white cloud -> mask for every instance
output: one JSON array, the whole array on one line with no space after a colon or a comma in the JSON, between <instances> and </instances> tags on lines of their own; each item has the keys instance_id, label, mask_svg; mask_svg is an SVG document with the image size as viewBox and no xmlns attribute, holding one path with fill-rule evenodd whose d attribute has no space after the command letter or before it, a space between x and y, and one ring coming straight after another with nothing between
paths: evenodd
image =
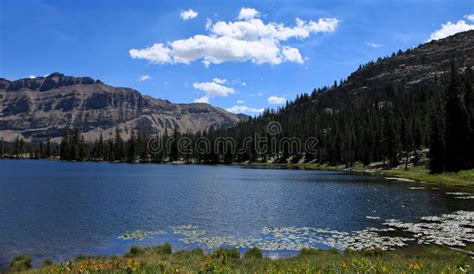
<instances>
[{"instance_id":1,"label":"white cloud","mask_svg":"<svg viewBox=\"0 0 474 274\"><path fill-rule=\"evenodd\" d=\"M234 94L234 89L223 85L222 79L216 78L214 78L212 82L197 82L193 83L193 87L198 90L202 91L206 94L205 95L201 97L194 100L194 102L199 103L209 103L210 98L221 96L226 97L230 94Z\"/></svg>"},{"instance_id":2,"label":"white cloud","mask_svg":"<svg viewBox=\"0 0 474 274\"><path fill-rule=\"evenodd\" d=\"M304 40L314 33L321 33L334 32L340 22L335 18L322 18L316 21L304 21L297 18L295 26L290 27L280 23L271 22L267 23L256 17L258 12L252 17L249 11L245 11L247 20L230 22L220 21L213 23L209 19L206 24L206 29L210 34L206 35L195 35L186 39L182 39L169 42L165 45L161 43L157 43L150 47L142 49L133 49L129 51L132 58L149 60L153 64L160 64L166 63L171 64L181 63L188 64L200 60L206 67L212 64L235 61L242 62L250 61L257 64L270 64L274 65L287 62L303 63L303 58L300 53L299 49L280 44L290 39Z\"/></svg>"},{"instance_id":3,"label":"white cloud","mask_svg":"<svg viewBox=\"0 0 474 274\"><path fill-rule=\"evenodd\" d=\"M377 48L382 47L382 45L374 42L366 41L368 42L365 42L366 45L373 48Z\"/></svg>"},{"instance_id":4,"label":"white cloud","mask_svg":"<svg viewBox=\"0 0 474 274\"><path fill-rule=\"evenodd\" d=\"M304 62L302 57L298 49L284 46L286 47L283 47L282 53L284 57L285 60L298 63L301 64Z\"/></svg>"},{"instance_id":5,"label":"white cloud","mask_svg":"<svg viewBox=\"0 0 474 274\"><path fill-rule=\"evenodd\" d=\"M441 28L432 33L431 32L430 38L428 41L436 40L448 37L457 33L466 31L474 29L474 24L470 24L466 23L467 22L463 20L459 20L457 23L447 22L446 24L442 24Z\"/></svg>"},{"instance_id":6,"label":"white cloud","mask_svg":"<svg viewBox=\"0 0 474 274\"><path fill-rule=\"evenodd\" d=\"M214 78L213 77L213 82L217 83L218 84L223 84L227 82L227 81L226 79Z\"/></svg>"},{"instance_id":7,"label":"white cloud","mask_svg":"<svg viewBox=\"0 0 474 274\"><path fill-rule=\"evenodd\" d=\"M32 75L28 76L29 79L34 79L38 76ZM46 77L46 76L45 75L45 77Z\"/></svg>"},{"instance_id":8,"label":"white cloud","mask_svg":"<svg viewBox=\"0 0 474 274\"><path fill-rule=\"evenodd\" d=\"M152 78L148 75L142 75L140 76L139 77L139 81L143 81L151 79Z\"/></svg>"},{"instance_id":9,"label":"white cloud","mask_svg":"<svg viewBox=\"0 0 474 274\"><path fill-rule=\"evenodd\" d=\"M243 100L237 100L237 104L241 105L245 103L244 102Z\"/></svg>"},{"instance_id":10,"label":"white cloud","mask_svg":"<svg viewBox=\"0 0 474 274\"><path fill-rule=\"evenodd\" d=\"M260 14L256 9L252 8L248 8L242 7L244 8L241 8L240 12L237 18L237 19L242 20L247 20L256 18L260 16Z\"/></svg>"},{"instance_id":11,"label":"white cloud","mask_svg":"<svg viewBox=\"0 0 474 274\"><path fill-rule=\"evenodd\" d=\"M241 85L245 87L246 85L247 87L247 83L246 82L242 82L242 84Z\"/></svg>"},{"instance_id":12,"label":"white cloud","mask_svg":"<svg viewBox=\"0 0 474 274\"><path fill-rule=\"evenodd\" d=\"M236 105L226 109L226 111L238 114L239 113L260 113L264 111L264 109L262 108L253 108L241 105Z\"/></svg>"},{"instance_id":13,"label":"white cloud","mask_svg":"<svg viewBox=\"0 0 474 274\"><path fill-rule=\"evenodd\" d=\"M210 30L211 26L212 28L212 23L213 23L211 19L209 18L206 19L205 30Z\"/></svg>"},{"instance_id":14,"label":"white cloud","mask_svg":"<svg viewBox=\"0 0 474 274\"><path fill-rule=\"evenodd\" d=\"M283 97L274 96L270 96L267 100L269 104L276 105L278 105L285 104L287 100Z\"/></svg>"},{"instance_id":15,"label":"white cloud","mask_svg":"<svg viewBox=\"0 0 474 274\"><path fill-rule=\"evenodd\" d=\"M198 16L198 12L195 11L191 9L185 11L183 10L181 11L180 16L183 21L189 20L194 18Z\"/></svg>"},{"instance_id":16,"label":"white cloud","mask_svg":"<svg viewBox=\"0 0 474 274\"><path fill-rule=\"evenodd\" d=\"M469 14L471 15L466 15L463 17L470 21L474 22L474 14Z\"/></svg>"},{"instance_id":17,"label":"white cloud","mask_svg":"<svg viewBox=\"0 0 474 274\"><path fill-rule=\"evenodd\" d=\"M172 62L171 56L170 55L171 51L170 49L165 47L163 44L159 43L160 44L154 44L153 46L143 49L131 49L129 52L131 58L136 59L143 59L148 60L152 63L155 64L164 63L168 63Z\"/></svg>"}]
</instances>

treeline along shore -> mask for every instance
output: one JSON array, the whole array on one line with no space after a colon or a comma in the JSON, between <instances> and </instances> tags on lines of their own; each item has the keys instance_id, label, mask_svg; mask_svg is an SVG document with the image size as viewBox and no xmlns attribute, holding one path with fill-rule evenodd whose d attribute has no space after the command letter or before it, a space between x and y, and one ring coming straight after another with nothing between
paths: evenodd
<instances>
[{"instance_id":1,"label":"treeline along shore","mask_svg":"<svg viewBox=\"0 0 474 274\"><path fill-rule=\"evenodd\" d=\"M0 141L0 154L4 158L56 159L70 161L91 161L164 163L172 162L212 164L250 163L283 164L322 167L341 167L349 169L378 163L377 168L390 169L401 167L406 169L413 165L427 165L431 174L471 170L474 166L474 96L472 90L473 74L470 68L460 71L453 61L447 83L439 84L439 88L425 88L393 96L395 89L388 84L386 91L391 100L376 102L367 101L335 111L312 106L312 102L322 96L329 96L333 90L327 87L315 90L310 94L303 94L276 111L268 109L258 117L251 118L227 129L211 129L193 134L180 132L178 127L154 136L147 135L145 129L116 129L113 138L104 139L101 134L99 139L92 142L85 140L79 129L67 130L59 143L55 143L50 140L34 140L28 143L19 137L13 142ZM121 136L124 130L130 130L130 139L124 140Z\"/></svg>"}]
</instances>

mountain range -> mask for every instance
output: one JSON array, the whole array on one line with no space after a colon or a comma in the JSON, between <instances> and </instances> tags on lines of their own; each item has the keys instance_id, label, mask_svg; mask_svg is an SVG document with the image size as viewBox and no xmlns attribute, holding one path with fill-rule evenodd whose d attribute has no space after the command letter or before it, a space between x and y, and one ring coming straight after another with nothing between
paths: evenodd
<instances>
[{"instance_id":1,"label":"mountain range","mask_svg":"<svg viewBox=\"0 0 474 274\"><path fill-rule=\"evenodd\" d=\"M195 132L207 130L211 127L222 128L235 125L242 119L246 119L247 115L237 115L205 103L181 104L174 104L167 100L156 99L129 88L114 87L88 77L74 77L55 72L45 77L28 78L11 81L0 78L0 137L10 141L18 136L27 140L50 138L57 141L63 135L66 129L79 128L86 140L98 139L101 133L104 138L111 138L118 127L123 139L129 138L131 131L137 129L145 130L147 134L159 134L170 133L176 128L181 132Z\"/></svg>"}]
</instances>

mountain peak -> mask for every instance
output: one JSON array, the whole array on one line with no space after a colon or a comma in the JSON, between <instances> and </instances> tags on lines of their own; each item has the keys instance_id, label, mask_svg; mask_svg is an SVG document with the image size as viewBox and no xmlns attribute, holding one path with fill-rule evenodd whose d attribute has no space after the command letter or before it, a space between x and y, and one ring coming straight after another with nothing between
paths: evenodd
<instances>
[{"instance_id":1,"label":"mountain peak","mask_svg":"<svg viewBox=\"0 0 474 274\"><path fill-rule=\"evenodd\" d=\"M99 80L95 80L90 77L80 77L66 76L62 73L54 72L44 77L26 78L17 80L12 82L7 86L5 82L3 86L0 86L0 90L5 89L10 92L18 91L20 90L47 91L56 88L67 86L81 85L104 84Z\"/></svg>"}]
</instances>

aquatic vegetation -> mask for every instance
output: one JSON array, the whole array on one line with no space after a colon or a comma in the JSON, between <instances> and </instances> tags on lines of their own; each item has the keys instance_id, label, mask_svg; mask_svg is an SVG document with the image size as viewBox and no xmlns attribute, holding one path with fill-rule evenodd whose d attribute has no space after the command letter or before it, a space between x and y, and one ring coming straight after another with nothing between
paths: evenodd
<instances>
[{"instance_id":1,"label":"aquatic vegetation","mask_svg":"<svg viewBox=\"0 0 474 274\"><path fill-rule=\"evenodd\" d=\"M118 238L125 240L137 240L139 241L152 236L165 233L165 232L161 230L155 231L136 230L132 232L127 232L119 236Z\"/></svg>"},{"instance_id":2,"label":"aquatic vegetation","mask_svg":"<svg viewBox=\"0 0 474 274\"><path fill-rule=\"evenodd\" d=\"M169 227L171 228L174 234L180 234L187 237L196 237L201 236L206 234L207 232L203 230L199 230L198 227L198 226L187 224L189 225L173 226Z\"/></svg>"},{"instance_id":3,"label":"aquatic vegetation","mask_svg":"<svg viewBox=\"0 0 474 274\"><path fill-rule=\"evenodd\" d=\"M452 246L458 246L462 247L467 245L465 243L474 242L474 212L464 211L458 211L451 214L444 214L440 216L432 216L422 217L422 220L430 222L416 223L404 223L397 220L388 220L384 225L390 226L399 229L410 232L412 233L418 244L434 244Z\"/></svg>"},{"instance_id":4,"label":"aquatic vegetation","mask_svg":"<svg viewBox=\"0 0 474 274\"><path fill-rule=\"evenodd\" d=\"M227 236L213 235L195 225L170 226L172 233L178 236L178 240L184 244L195 245L211 250L227 246L242 249L256 248L260 250L271 251L295 251L321 247L334 248L340 250L390 250L406 246L410 243L422 245L433 244L462 247L469 243L474 243L474 212L464 211L459 211L439 216L429 216L421 217L419 223L406 223L396 219L388 219L381 222L382 227L371 227L358 231L347 232L334 230L327 228L299 227L263 227L259 234L238 238ZM395 231L409 232L404 237L395 235ZM365 216L369 219L380 220L378 216ZM156 235L138 231L136 235ZM456 193L461 197L470 197L463 194ZM170 249L163 254L172 253ZM130 250L131 256L136 255ZM121 237L127 239L133 236Z\"/></svg>"}]
</instances>

